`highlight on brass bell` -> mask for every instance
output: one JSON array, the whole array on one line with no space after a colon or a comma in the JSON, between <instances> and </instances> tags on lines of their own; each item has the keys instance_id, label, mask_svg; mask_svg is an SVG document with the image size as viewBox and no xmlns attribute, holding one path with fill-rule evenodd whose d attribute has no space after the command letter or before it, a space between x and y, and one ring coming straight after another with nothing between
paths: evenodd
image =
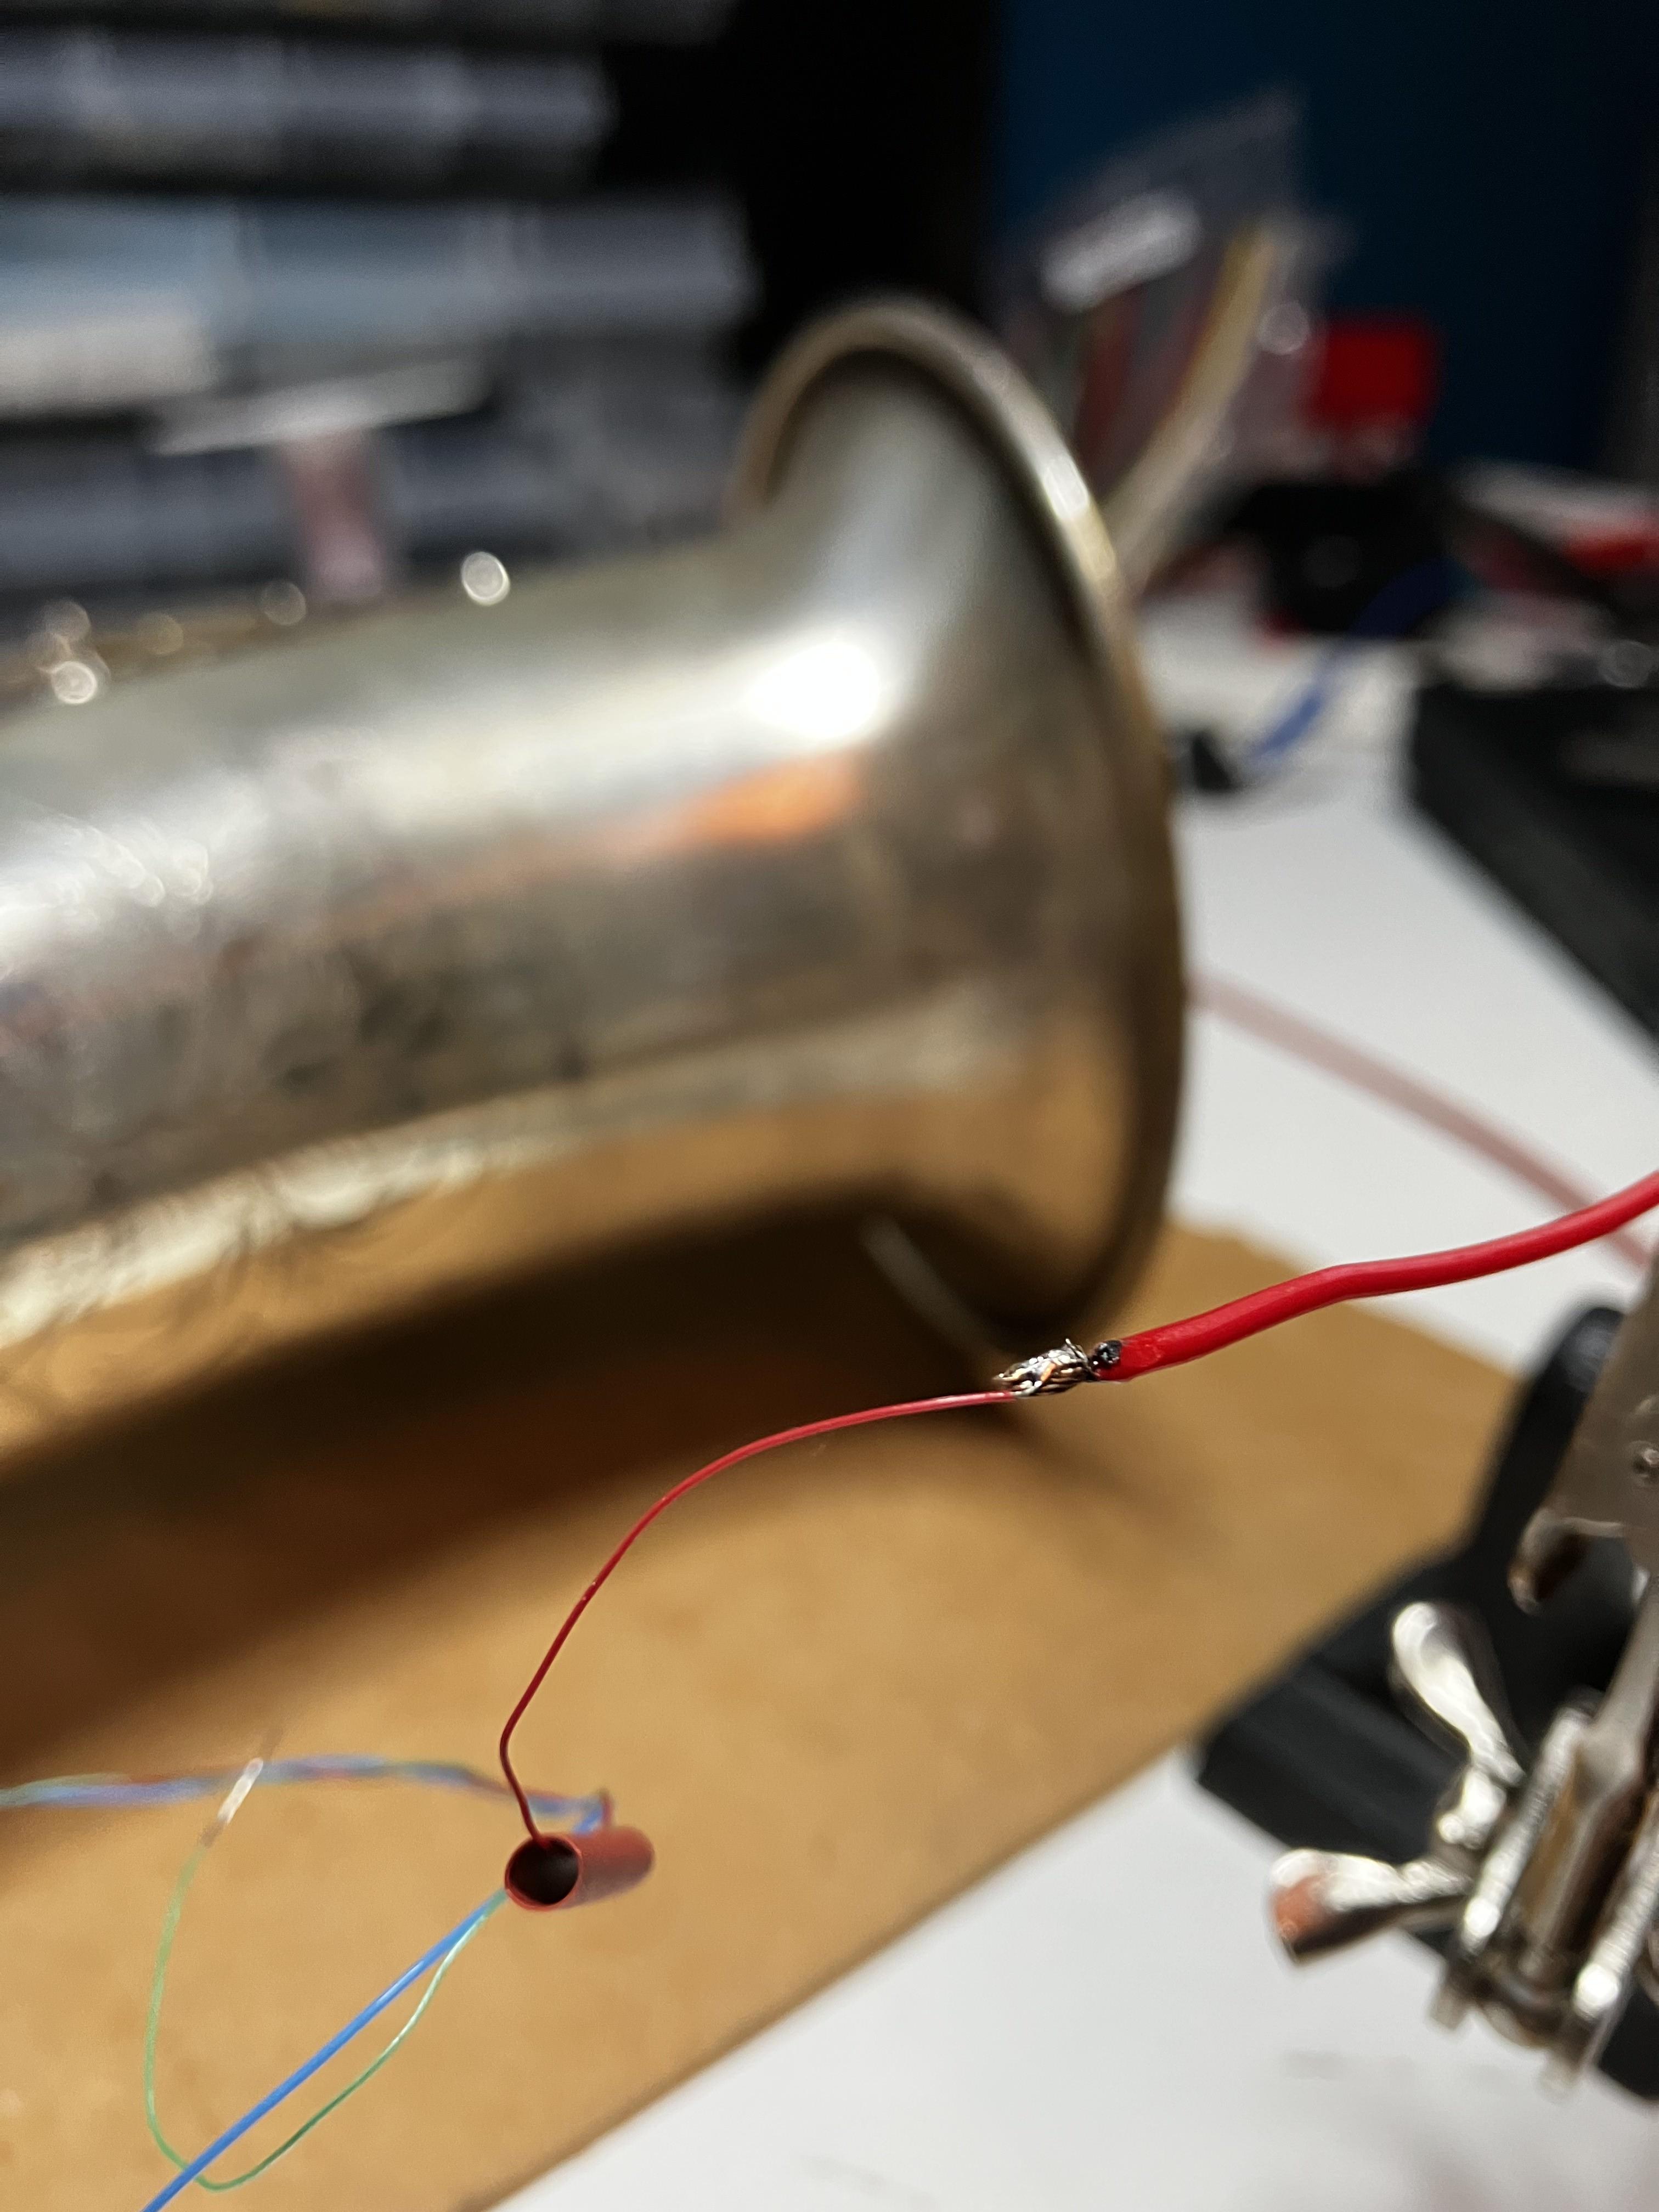
<instances>
[{"instance_id":1,"label":"highlight on brass bell","mask_svg":"<svg viewBox=\"0 0 1659 2212\"><path fill-rule=\"evenodd\" d=\"M207 2188L295 2212L714 2212L1628 2209L1659 2164L1659 235L1643 11L1449 3L1430 21L1288 9L1121 11L1053 0L63 0L0 10L0 2198L34 2212L161 2212Z\"/></svg>"}]
</instances>

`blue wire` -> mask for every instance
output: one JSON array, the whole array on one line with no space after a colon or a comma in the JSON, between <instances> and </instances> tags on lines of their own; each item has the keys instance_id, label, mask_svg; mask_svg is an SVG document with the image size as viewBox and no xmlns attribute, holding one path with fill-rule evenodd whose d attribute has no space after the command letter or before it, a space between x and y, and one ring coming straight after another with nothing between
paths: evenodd
<instances>
[{"instance_id":1,"label":"blue wire","mask_svg":"<svg viewBox=\"0 0 1659 2212\"><path fill-rule=\"evenodd\" d=\"M306 2061L222 2132L146 2203L142 2212L161 2212L238 2141L311 2078L411 1986L438 1965L505 1900L505 1891L497 1890L465 1917Z\"/></svg>"},{"instance_id":2,"label":"blue wire","mask_svg":"<svg viewBox=\"0 0 1659 2212\"><path fill-rule=\"evenodd\" d=\"M92 1809L166 1805L213 1796L235 1780L239 1769L227 1768L145 1780L106 1774L67 1776L0 1787L0 1811L52 1808ZM338 1781L391 1780L505 1798L505 1787L492 1778L459 1763L415 1759L399 1760L369 1754L321 1754L266 1762L256 1787ZM603 1822L605 1804L599 1797L569 1797L550 1792L528 1792L532 1811L567 1823L574 1832L582 1832Z\"/></svg>"},{"instance_id":3,"label":"blue wire","mask_svg":"<svg viewBox=\"0 0 1659 2212\"><path fill-rule=\"evenodd\" d=\"M1364 641L1405 634L1451 597L1459 574L1455 563L1438 556L1395 575L1369 602L1346 633L1328 649L1320 664L1292 700L1246 748L1245 778L1249 781L1294 750L1325 714L1334 684L1352 649Z\"/></svg>"},{"instance_id":4,"label":"blue wire","mask_svg":"<svg viewBox=\"0 0 1659 2212\"><path fill-rule=\"evenodd\" d=\"M147 2203L143 2212L160 2212L242 2136L308 2080L416 1982L444 1963L507 1897L500 1889L430 1948L308 2060L206 2148ZM0 1789L0 1810L32 1808L91 1808L170 1804L219 1794L235 1776L235 1770L222 1769L146 1780L106 1774L57 1777ZM453 1762L390 1759L376 1754L325 1754L265 1762L254 1786L347 1780L392 1779L474 1793L504 1796L501 1786L476 1770ZM585 1832L604 1823L608 1808L603 1797L574 1798L534 1791L527 1793L532 1810L560 1820L573 1832Z\"/></svg>"}]
</instances>

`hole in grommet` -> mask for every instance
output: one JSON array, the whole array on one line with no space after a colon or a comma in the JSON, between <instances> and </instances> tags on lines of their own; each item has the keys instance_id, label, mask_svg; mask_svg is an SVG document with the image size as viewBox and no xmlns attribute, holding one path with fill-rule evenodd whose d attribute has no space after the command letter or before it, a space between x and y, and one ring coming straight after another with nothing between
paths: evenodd
<instances>
[{"instance_id":1,"label":"hole in grommet","mask_svg":"<svg viewBox=\"0 0 1659 2212\"><path fill-rule=\"evenodd\" d=\"M563 1904L575 1887L580 1873L581 1859L575 1847L565 1838L556 1837L526 1841L514 1850L507 1863L504 1883L513 1900L529 1910L547 1909Z\"/></svg>"}]
</instances>

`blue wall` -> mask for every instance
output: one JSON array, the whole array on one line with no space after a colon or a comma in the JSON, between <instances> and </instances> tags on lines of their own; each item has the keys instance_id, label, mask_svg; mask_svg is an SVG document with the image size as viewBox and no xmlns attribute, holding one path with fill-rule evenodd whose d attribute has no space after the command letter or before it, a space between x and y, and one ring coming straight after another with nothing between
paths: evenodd
<instances>
[{"instance_id":1,"label":"blue wall","mask_svg":"<svg viewBox=\"0 0 1659 2212\"><path fill-rule=\"evenodd\" d=\"M1151 129L1277 85L1304 100L1306 179L1314 204L1346 218L1355 249L1332 283L1337 306L1425 312L1446 338L1446 386L1433 437L1436 448L1590 466L1597 456L1626 303L1646 130L1659 113L1659 0L1006 0L998 204L1005 224L1026 218L1101 157Z\"/></svg>"}]
</instances>

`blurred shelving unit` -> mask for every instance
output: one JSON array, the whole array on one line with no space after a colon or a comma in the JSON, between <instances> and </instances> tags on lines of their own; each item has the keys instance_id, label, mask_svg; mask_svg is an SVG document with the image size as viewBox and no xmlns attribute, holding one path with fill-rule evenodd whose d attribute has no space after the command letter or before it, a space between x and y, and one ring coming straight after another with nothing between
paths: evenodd
<instances>
[{"instance_id":1,"label":"blurred shelving unit","mask_svg":"<svg viewBox=\"0 0 1659 2212\"><path fill-rule=\"evenodd\" d=\"M198 0L155 6L0 5L0 701L46 694L77 705L130 670L340 617L406 587L509 582L513 566L686 534L713 520L750 374L806 314L854 293L902 284L970 306L982 262L994 32L988 0Z\"/></svg>"}]
</instances>

